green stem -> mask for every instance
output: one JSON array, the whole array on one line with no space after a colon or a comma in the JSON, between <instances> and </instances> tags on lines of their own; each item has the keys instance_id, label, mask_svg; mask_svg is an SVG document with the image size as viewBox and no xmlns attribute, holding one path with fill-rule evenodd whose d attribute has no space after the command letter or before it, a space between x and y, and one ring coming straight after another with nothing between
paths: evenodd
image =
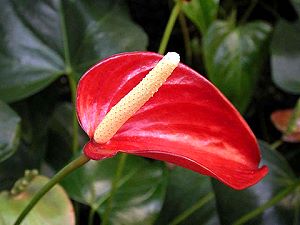
<instances>
[{"instance_id":1,"label":"green stem","mask_svg":"<svg viewBox=\"0 0 300 225\"><path fill-rule=\"evenodd\" d=\"M189 208L176 217L168 224L171 225L176 225L180 223L190 216L191 215L197 210L203 206L208 202L214 198L214 194L212 193L208 193L207 195L200 199L193 205Z\"/></svg>"},{"instance_id":2,"label":"green stem","mask_svg":"<svg viewBox=\"0 0 300 225\"><path fill-rule=\"evenodd\" d=\"M61 2L59 7L60 25L62 36L63 45L66 68L68 71L71 67L70 52L69 46L68 37L68 36L66 24L65 15L63 5L63 3Z\"/></svg>"},{"instance_id":3,"label":"green stem","mask_svg":"<svg viewBox=\"0 0 300 225\"><path fill-rule=\"evenodd\" d=\"M298 180L297 182L289 186L281 191L275 196L271 199L259 207L248 213L243 216L233 223L233 225L241 225L245 223L254 218L262 213L267 209L273 206L279 202L288 195L292 192L299 186L300 182Z\"/></svg>"},{"instance_id":4,"label":"green stem","mask_svg":"<svg viewBox=\"0 0 300 225\"><path fill-rule=\"evenodd\" d=\"M189 30L187 26L186 20L184 14L181 12L180 11L179 18L179 22L181 27L184 43L186 55L186 59L188 64L191 64L192 60L192 51L190 43L190 37Z\"/></svg>"},{"instance_id":5,"label":"green stem","mask_svg":"<svg viewBox=\"0 0 300 225\"><path fill-rule=\"evenodd\" d=\"M73 121L73 134L72 151L74 156L77 151L78 143L78 126L76 112L76 83L71 63L70 53L68 37L67 29L65 19L65 15L62 3L61 2L59 10L60 16L61 21L60 26L62 34L63 45L65 62L66 66L65 71L68 78L71 92L71 96L73 105L73 113L72 117Z\"/></svg>"},{"instance_id":6,"label":"green stem","mask_svg":"<svg viewBox=\"0 0 300 225\"><path fill-rule=\"evenodd\" d=\"M279 20L281 17L279 13L276 11L278 10L276 10L267 4L261 1L259 1L258 4L260 4L264 10L265 9L267 11L268 11L273 14L273 16L277 19L275 20Z\"/></svg>"},{"instance_id":7,"label":"green stem","mask_svg":"<svg viewBox=\"0 0 300 225\"><path fill-rule=\"evenodd\" d=\"M102 225L107 225L109 221L109 217L112 209L112 204L114 196L115 195L117 190L118 182L122 174L125 164L127 156L127 154L121 154L116 171L116 173L112 184L110 197L108 200L107 206L104 214L103 219Z\"/></svg>"},{"instance_id":8,"label":"green stem","mask_svg":"<svg viewBox=\"0 0 300 225\"><path fill-rule=\"evenodd\" d=\"M287 129L285 133L285 135L288 135L294 132L297 128L297 121L299 117L300 119L300 98L299 98L294 109L291 117L289 121Z\"/></svg>"},{"instance_id":9,"label":"green stem","mask_svg":"<svg viewBox=\"0 0 300 225\"><path fill-rule=\"evenodd\" d=\"M92 207L91 208L89 214L88 221L88 225L93 225L93 221L96 210Z\"/></svg>"},{"instance_id":10,"label":"green stem","mask_svg":"<svg viewBox=\"0 0 300 225\"><path fill-rule=\"evenodd\" d=\"M76 111L76 82L72 73L73 72L69 72L67 76L69 81L69 84L71 92L71 97L73 106L72 115L73 133L72 150L74 156L77 152L78 144L79 143L78 138L79 140L78 130L79 126L78 125Z\"/></svg>"},{"instance_id":11,"label":"green stem","mask_svg":"<svg viewBox=\"0 0 300 225\"><path fill-rule=\"evenodd\" d=\"M85 156L86 155L82 155L72 161L58 172L55 176L50 179L48 183L39 190L33 197L29 203L23 210L19 216L14 224L15 225L19 225L36 204L51 188L59 182L66 176L70 173L83 165L89 161L90 159Z\"/></svg>"},{"instance_id":12,"label":"green stem","mask_svg":"<svg viewBox=\"0 0 300 225\"><path fill-rule=\"evenodd\" d=\"M247 10L244 14L240 21L240 23L245 23L251 14L258 2L258 0L252 0L250 4L250 5Z\"/></svg>"},{"instance_id":13,"label":"green stem","mask_svg":"<svg viewBox=\"0 0 300 225\"><path fill-rule=\"evenodd\" d=\"M163 54L164 54L172 31L176 20L181 10L182 2L182 0L177 0L176 4L175 4L174 8L173 8L170 16L166 27L161 41L160 44L159 48L158 53Z\"/></svg>"},{"instance_id":14,"label":"green stem","mask_svg":"<svg viewBox=\"0 0 300 225\"><path fill-rule=\"evenodd\" d=\"M277 148L283 144L283 141L282 140L278 140L276 141L270 145L272 149L276 150Z\"/></svg>"}]
</instances>

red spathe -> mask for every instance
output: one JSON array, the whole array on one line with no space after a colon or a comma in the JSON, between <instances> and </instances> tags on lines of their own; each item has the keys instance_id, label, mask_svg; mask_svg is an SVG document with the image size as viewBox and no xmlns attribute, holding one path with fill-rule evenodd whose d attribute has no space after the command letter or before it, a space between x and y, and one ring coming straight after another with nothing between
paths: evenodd
<instances>
[{"instance_id":1,"label":"red spathe","mask_svg":"<svg viewBox=\"0 0 300 225\"><path fill-rule=\"evenodd\" d=\"M158 91L137 113L133 115L106 144L100 144L93 142L93 135L96 128L110 109L145 77L148 72L153 68L162 57L158 54L149 52L134 52L115 55L102 61L86 72L79 83L77 93L77 112L80 124L92 140L84 146L84 152L89 158L98 160L114 156L118 151L170 162L203 174L211 176L236 189L243 189L256 183L265 176L268 170L266 166L258 168L260 160L260 152L254 135L246 123L237 111L231 104L210 82L193 70L182 64L177 67L168 79Z\"/></svg>"}]
</instances>

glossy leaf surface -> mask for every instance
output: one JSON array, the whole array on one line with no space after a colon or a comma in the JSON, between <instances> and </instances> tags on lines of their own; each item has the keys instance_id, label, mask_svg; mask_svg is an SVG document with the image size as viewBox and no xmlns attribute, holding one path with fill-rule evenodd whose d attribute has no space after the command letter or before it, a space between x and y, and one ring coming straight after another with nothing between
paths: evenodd
<instances>
[{"instance_id":1,"label":"glossy leaf surface","mask_svg":"<svg viewBox=\"0 0 300 225\"><path fill-rule=\"evenodd\" d=\"M193 225L216 225L220 224L219 221L212 187L210 178L204 176L200 176L196 173L180 167L176 167L169 172L169 180L167 188L166 195L163 207L159 217L155 224L160 225L170 224L176 218L184 212L195 207L197 208L186 218L177 224L182 225L186 224Z\"/></svg>"},{"instance_id":2,"label":"glossy leaf surface","mask_svg":"<svg viewBox=\"0 0 300 225\"><path fill-rule=\"evenodd\" d=\"M17 148L19 143L20 137L19 130L20 132L20 122L21 120L19 116L6 104L0 100L0 162L2 162L13 154Z\"/></svg>"},{"instance_id":3,"label":"glossy leaf surface","mask_svg":"<svg viewBox=\"0 0 300 225\"><path fill-rule=\"evenodd\" d=\"M259 207L269 200L273 198L285 189L286 189L296 181L296 177L288 163L280 154L273 150L270 146L261 141L260 145L263 157L263 161L269 168L269 173L261 182L254 186L242 191L235 191L226 187L220 183L214 182L214 186L219 213L222 224L226 225L233 224L243 216ZM286 197L276 205L266 210L261 214L244 224L268 225L270 224L283 225L294 225L299 224L299 197L299 193L295 192Z\"/></svg>"},{"instance_id":4,"label":"glossy leaf surface","mask_svg":"<svg viewBox=\"0 0 300 225\"><path fill-rule=\"evenodd\" d=\"M64 190L59 186L57 185L47 193L38 203L27 216L22 224L23 225L62 225L60 224L69 225L75 225L75 219L74 210L72 204ZM48 178L41 176L37 176L31 182L25 191L15 196L10 195L10 193L6 191L0 192L0 223L3 225L8 225L13 224L18 216L21 212L24 207L28 204L30 200L36 192L42 188L49 180Z\"/></svg>"},{"instance_id":5,"label":"glossy leaf surface","mask_svg":"<svg viewBox=\"0 0 300 225\"><path fill-rule=\"evenodd\" d=\"M183 7L182 7L185 14L197 27L202 34L205 34L208 29L210 25L215 19L217 15L219 3L219 0L190 0L192 1L185 2L183 3Z\"/></svg>"},{"instance_id":6,"label":"glossy leaf surface","mask_svg":"<svg viewBox=\"0 0 300 225\"><path fill-rule=\"evenodd\" d=\"M271 57L272 67L272 72L273 80L277 86L286 91L291 93L300 94L300 34L299 36L300 28L300 20L298 17L298 20L292 23L284 20L280 20L275 29L272 41L271 49L272 59ZM300 1L293 0L295 8L298 13L298 16L300 16Z\"/></svg>"},{"instance_id":7,"label":"glossy leaf surface","mask_svg":"<svg viewBox=\"0 0 300 225\"><path fill-rule=\"evenodd\" d=\"M113 156L118 152L124 152L170 162L190 169L203 174L212 176L237 189L242 189L259 181L267 172L267 167L257 168L260 160L260 153L254 135L238 112L234 108L213 85L196 72L181 63L155 95L125 123L113 137L106 144L98 144L91 140L85 147L84 151L87 156L97 160ZM163 56L154 53L144 52L135 52L116 55L101 62L88 71L80 81L77 91L77 109L78 117L83 128L89 136L92 139L96 128L107 112L145 76Z\"/></svg>"},{"instance_id":8,"label":"glossy leaf surface","mask_svg":"<svg viewBox=\"0 0 300 225\"><path fill-rule=\"evenodd\" d=\"M29 0L20 2L16 0L1 0L0 19L0 99L11 102L24 98L37 92L48 85L59 76L66 74L72 75L76 80L90 66L100 59L109 55L123 51L141 50L145 48L147 40L146 36L140 28L131 22L127 12L124 1L120 0L104 1L98 1L86 0L82 1L62 0L40 0L42 1Z\"/></svg>"},{"instance_id":9,"label":"glossy leaf surface","mask_svg":"<svg viewBox=\"0 0 300 225\"><path fill-rule=\"evenodd\" d=\"M21 128L20 143L16 152L9 158L0 164L0 190L10 188L15 181L20 177L23 176L24 170L29 169L39 169L41 162L43 159L47 143L47 139L48 117L46 116L51 114L52 101L50 96L40 92L40 94L27 99L26 101L19 102L14 104L14 109L22 119ZM47 102L44 100L47 99Z\"/></svg>"},{"instance_id":10,"label":"glossy leaf surface","mask_svg":"<svg viewBox=\"0 0 300 225\"><path fill-rule=\"evenodd\" d=\"M156 218L162 206L166 185L166 178L162 163L158 162L150 162L142 158L131 156L127 156L125 166L122 175L117 184L118 189L113 199L112 206L112 210L109 219L109 224L115 225L119 224L138 225L140 224L151 225ZM75 200L88 205L98 211L99 215L103 215L107 205L107 201L110 195L111 187L113 181L116 173L116 169L119 161L118 157L97 162L93 161L84 166L68 176L62 183L71 197Z\"/></svg>"},{"instance_id":11,"label":"glossy leaf surface","mask_svg":"<svg viewBox=\"0 0 300 225\"><path fill-rule=\"evenodd\" d=\"M72 112L73 108L72 104L68 102L65 102L60 104L55 108L52 116L49 120L49 125L48 136L50 141L48 142L46 160L51 166L53 168L57 170L63 167L72 157L72 141L73 129L73 125ZM88 139L85 133L80 129L78 129L78 136L79 146L78 150L81 149Z\"/></svg>"},{"instance_id":12,"label":"glossy leaf surface","mask_svg":"<svg viewBox=\"0 0 300 225\"><path fill-rule=\"evenodd\" d=\"M252 22L245 25L236 26L230 21L216 21L211 26L203 40L203 44L205 63L209 78L229 99L238 109L242 114L246 110L255 89L255 85L259 75L266 51L267 51L266 45L271 29L270 25L263 22Z\"/></svg>"}]
</instances>

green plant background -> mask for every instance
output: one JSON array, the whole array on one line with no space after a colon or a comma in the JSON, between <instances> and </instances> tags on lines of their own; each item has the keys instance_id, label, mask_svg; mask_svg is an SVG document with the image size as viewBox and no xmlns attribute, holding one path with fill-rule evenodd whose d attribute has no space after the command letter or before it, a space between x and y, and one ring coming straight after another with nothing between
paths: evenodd
<instances>
[{"instance_id":1,"label":"green plant background","mask_svg":"<svg viewBox=\"0 0 300 225\"><path fill-rule=\"evenodd\" d=\"M263 162L270 168L270 173L258 184L243 191L235 191L212 179L178 167L172 168L161 162L130 156L126 157L125 165L116 184L117 188L110 203L112 185L121 161L121 156L99 162L91 162L73 173L46 195L26 219L24 224L76 224L100 224L107 213L106 207L110 205L108 224L139 224L143 225L182 224L225 225L229 224L300 225L300 195L299 174L300 144L291 144L280 141L281 135L270 122L269 116L273 110L294 107L300 92L300 24L300 0L287 1L279 0L266 1L260 0L243 1L227 0L192 0L183 2L181 11L169 40L167 50L180 52L184 62L204 75L221 90L243 115L259 139ZM161 1L109 0L38 0L0 0L0 204L0 225L10 225L36 191L49 179L42 176L35 177L19 198L9 193L15 182L22 177L26 169L39 169L41 174L50 177L79 153L87 138L77 123L74 105L77 82L88 68L102 59L116 53L140 50L157 51L174 2L166 0ZM279 139L280 146L276 148L271 144Z\"/></svg>"}]
</instances>

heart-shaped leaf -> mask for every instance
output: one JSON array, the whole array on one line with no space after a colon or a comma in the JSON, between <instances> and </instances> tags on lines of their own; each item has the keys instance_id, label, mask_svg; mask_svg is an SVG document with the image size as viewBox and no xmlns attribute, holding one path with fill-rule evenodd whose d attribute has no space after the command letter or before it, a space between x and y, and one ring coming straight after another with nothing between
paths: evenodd
<instances>
[{"instance_id":1,"label":"heart-shaped leaf","mask_svg":"<svg viewBox=\"0 0 300 225\"><path fill-rule=\"evenodd\" d=\"M300 94L300 34L299 36L300 28L300 19L292 23L281 19L275 29L272 41L271 50L272 58L272 72L273 80L277 86L288 92ZM300 5L299 1L293 1L299 17L300 15Z\"/></svg>"},{"instance_id":2,"label":"heart-shaped leaf","mask_svg":"<svg viewBox=\"0 0 300 225\"><path fill-rule=\"evenodd\" d=\"M247 215L249 216L250 212L261 206L268 201L272 199L277 198L292 187L296 181L296 177L285 159L278 153L265 143L261 142L260 145L262 151L264 163L267 164L270 170L268 176L259 183L254 186L242 191L238 192L228 188L220 183L214 182L214 187L216 195L217 204L221 221L223 225L232 224L244 224L246 223L235 223ZM262 210L262 214L259 214L250 220L245 224L267 225L269 224L284 225L299 224L299 207L300 199L299 193L294 192L287 196L274 206L266 210Z\"/></svg>"},{"instance_id":3,"label":"heart-shaped leaf","mask_svg":"<svg viewBox=\"0 0 300 225\"><path fill-rule=\"evenodd\" d=\"M124 1L120 0L107 0L103 1L83 0L79 1L65 0L42 0L38 1L32 0L21 1L13 0L1 0L0 19L0 99L11 102L21 99L37 92L45 87L59 76L65 74L72 76L78 79L83 71L84 71L91 65L102 58L117 52L139 50L146 48L147 38L141 29L132 23L128 15Z\"/></svg>"},{"instance_id":4,"label":"heart-shaped leaf","mask_svg":"<svg viewBox=\"0 0 300 225\"><path fill-rule=\"evenodd\" d=\"M192 1L187 1L183 3L183 10L186 15L197 27L202 34L205 34L208 29L210 25L216 18L218 10L219 0L190 0Z\"/></svg>"},{"instance_id":5,"label":"heart-shaped leaf","mask_svg":"<svg viewBox=\"0 0 300 225\"><path fill-rule=\"evenodd\" d=\"M69 225L75 225L75 219L74 210L72 204L64 190L59 186L57 185L47 193L37 204L27 216L22 224L23 225L62 225L60 224ZM22 192L16 195L12 195L9 191L4 191L0 193L0 219L1 225L10 225L14 223L18 216L21 212L26 206L29 202L35 193L43 187L49 180L48 178L41 176L36 176L30 183L24 192Z\"/></svg>"},{"instance_id":6,"label":"heart-shaped leaf","mask_svg":"<svg viewBox=\"0 0 300 225\"><path fill-rule=\"evenodd\" d=\"M203 39L203 46L205 62L205 66L207 70L209 79L222 91L237 108L243 113L246 109L251 100L255 87L256 82L258 78L267 48L266 48L269 35L271 31L271 26L264 22L259 21L237 26L231 21L215 21L210 27Z\"/></svg>"},{"instance_id":7,"label":"heart-shaped leaf","mask_svg":"<svg viewBox=\"0 0 300 225\"><path fill-rule=\"evenodd\" d=\"M183 224L196 225L215 225L220 224L215 203L213 190L211 184L210 178L198 174L192 171L179 167L175 167L171 172L170 170L169 180L166 193L166 196L162 210L158 219L155 224L157 225L174 224L178 224L185 225Z\"/></svg>"},{"instance_id":8,"label":"heart-shaped leaf","mask_svg":"<svg viewBox=\"0 0 300 225\"><path fill-rule=\"evenodd\" d=\"M6 104L0 100L0 162L1 162L8 158L14 153L18 146L20 138L19 129L20 131L20 122L21 120L19 116Z\"/></svg>"},{"instance_id":9,"label":"heart-shaped leaf","mask_svg":"<svg viewBox=\"0 0 300 225\"><path fill-rule=\"evenodd\" d=\"M163 199L166 187L166 175L161 162L151 162L139 157L127 156L124 169L121 177L117 184L117 191L113 199L111 213L109 219L109 224L127 224L125 225L140 224L149 225L153 223L162 207ZM95 161L90 162L67 177L62 183L65 188L71 197L75 200L88 205L97 210L100 215L103 215L107 205L108 198L109 200L112 183L114 179L119 160L119 156L114 158L105 160L99 162Z\"/></svg>"}]
</instances>

